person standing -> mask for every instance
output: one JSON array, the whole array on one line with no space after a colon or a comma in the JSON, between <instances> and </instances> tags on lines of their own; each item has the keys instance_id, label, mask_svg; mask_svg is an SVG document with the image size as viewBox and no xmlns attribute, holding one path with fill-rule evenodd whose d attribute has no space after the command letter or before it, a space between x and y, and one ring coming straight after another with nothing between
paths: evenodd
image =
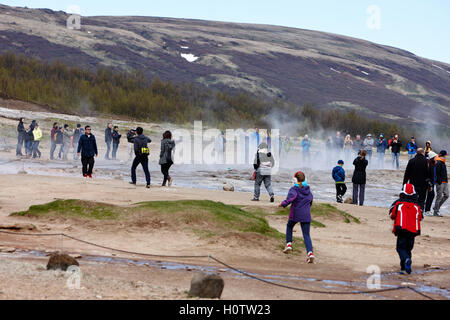
<instances>
[{"instance_id":1,"label":"person standing","mask_svg":"<svg viewBox=\"0 0 450 320\"><path fill-rule=\"evenodd\" d=\"M425 151L425 155L428 156L428 154L431 150L432 152L431 141L426 141L426 144L424 149Z\"/></svg>"},{"instance_id":2,"label":"person standing","mask_svg":"<svg viewBox=\"0 0 450 320\"><path fill-rule=\"evenodd\" d=\"M56 135L58 128L58 124L56 121L53 125L51 132L51 136L50 134L51 139L50 156L50 160L54 160L54 152L56 148Z\"/></svg>"},{"instance_id":3,"label":"person standing","mask_svg":"<svg viewBox=\"0 0 450 320\"><path fill-rule=\"evenodd\" d=\"M304 138L301 143L302 148L303 152L302 151L303 160L305 165L309 165L310 157L310 152L311 142L307 134L306 136L305 134ZM269 150L270 152L270 149Z\"/></svg>"},{"instance_id":4,"label":"person standing","mask_svg":"<svg viewBox=\"0 0 450 320\"><path fill-rule=\"evenodd\" d=\"M127 134L128 150L128 161L131 161L132 158L134 153L134 139L136 136L136 130L137 129L133 128L129 130Z\"/></svg>"},{"instance_id":5,"label":"person standing","mask_svg":"<svg viewBox=\"0 0 450 320\"><path fill-rule=\"evenodd\" d=\"M380 134L379 139L378 139L376 144L377 148L378 162L378 166L380 169L384 169L384 162L385 152L387 148L388 150L388 142L384 139L384 135L382 134Z\"/></svg>"},{"instance_id":6,"label":"person standing","mask_svg":"<svg viewBox=\"0 0 450 320\"><path fill-rule=\"evenodd\" d=\"M424 211L426 194L429 186L430 178L428 163L426 158L424 154L424 149L419 148L416 155L413 159L409 160L404 174L403 185L410 183L413 185L418 196L418 203L422 211Z\"/></svg>"},{"instance_id":7,"label":"person standing","mask_svg":"<svg viewBox=\"0 0 450 320\"><path fill-rule=\"evenodd\" d=\"M18 140L16 150L16 156L23 156L22 152L22 148L24 144L26 133L24 126L24 118L20 118L19 121L17 128L18 136Z\"/></svg>"},{"instance_id":8,"label":"person standing","mask_svg":"<svg viewBox=\"0 0 450 320\"><path fill-rule=\"evenodd\" d=\"M117 152L120 142L121 134L119 134L118 130L118 126L114 126L112 133L112 141L113 145L112 154L112 159L115 160L116 160Z\"/></svg>"},{"instance_id":9,"label":"person standing","mask_svg":"<svg viewBox=\"0 0 450 320\"><path fill-rule=\"evenodd\" d=\"M175 143L172 139L172 135L170 131L164 131L163 138L161 142L160 156L159 163L161 167L161 171L163 175L163 181L162 186L165 187L167 182L169 187L172 185L173 181L172 177L169 174L169 170L173 163L173 151L175 147Z\"/></svg>"},{"instance_id":10,"label":"person standing","mask_svg":"<svg viewBox=\"0 0 450 320\"><path fill-rule=\"evenodd\" d=\"M392 160L392 168L394 168L394 164L397 171L399 168L399 158L402 145L402 143L399 139L398 135L395 135L393 141L391 142Z\"/></svg>"},{"instance_id":11,"label":"person standing","mask_svg":"<svg viewBox=\"0 0 450 320\"><path fill-rule=\"evenodd\" d=\"M134 139L134 145L135 157L132 164L131 171L131 180L130 184L136 185L137 178L136 177L136 169L139 164L141 164L143 168L146 178L146 188L150 188L150 175L148 167L148 163L149 149L147 143L151 143L151 139L143 134L143 128L139 127L136 130L137 135Z\"/></svg>"},{"instance_id":12,"label":"person standing","mask_svg":"<svg viewBox=\"0 0 450 320\"><path fill-rule=\"evenodd\" d=\"M353 188L353 192L352 203L358 206L358 199L359 201L359 205L363 207L365 196L366 174L366 169L368 165L368 160L366 159L367 151L363 149L358 156L354 161L353 164L355 167L354 173L352 178Z\"/></svg>"},{"instance_id":13,"label":"person standing","mask_svg":"<svg viewBox=\"0 0 450 320\"><path fill-rule=\"evenodd\" d=\"M338 131L337 130L336 135L334 138L333 152L334 150L333 158L339 158L341 157L341 153L343 149L344 142L344 138L341 136L341 132L340 131ZM335 161L334 159L333 163Z\"/></svg>"},{"instance_id":14,"label":"person standing","mask_svg":"<svg viewBox=\"0 0 450 320\"><path fill-rule=\"evenodd\" d=\"M420 207L417 203L417 196L415 192L413 184L405 184L403 190L398 199L391 206L389 212L391 220L394 220L393 231L392 231L397 238L396 250L400 259L400 268L401 266L400 274L408 273L409 275L412 271L412 250L414 246L414 241L416 236L419 235L421 230L420 223L423 218L422 212Z\"/></svg>"},{"instance_id":15,"label":"person standing","mask_svg":"<svg viewBox=\"0 0 450 320\"><path fill-rule=\"evenodd\" d=\"M259 201L261 183L264 182L265 187L269 194L270 198L270 202L274 202L274 193L272 189L271 182L271 172L273 167L275 163L274 159L268 149L267 143L263 142L259 146L255 156L253 165L256 172L255 176L254 193L254 197L251 201Z\"/></svg>"},{"instance_id":16,"label":"person standing","mask_svg":"<svg viewBox=\"0 0 450 320\"><path fill-rule=\"evenodd\" d=\"M112 134L112 123L108 123L107 127L105 130L105 141L107 148L107 150L105 156L105 160L110 160L109 156L110 150L111 152Z\"/></svg>"},{"instance_id":17,"label":"person standing","mask_svg":"<svg viewBox=\"0 0 450 320\"><path fill-rule=\"evenodd\" d=\"M32 128L31 124L30 126L27 126L25 132L25 142L26 158L31 158L32 154L32 150L34 139L33 131L34 127L34 124Z\"/></svg>"},{"instance_id":18,"label":"person standing","mask_svg":"<svg viewBox=\"0 0 450 320\"><path fill-rule=\"evenodd\" d=\"M373 164L371 164L373 148L375 144L375 142L370 133L366 136L366 137L363 142L363 150L365 150L366 151L367 159L366 159L371 166Z\"/></svg>"},{"instance_id":19,"label":"person standing","mask_svg":"<svg viewBox=\"0 0 450 320\"><path fill-rule=\"evenodd\" d=\"M343 148L344 148L345 161L347 164L350 160L352 156L353 144L350 134L347 134L344 140L344 144Z\"/></svg>"},{"instance_id":20,"label":"person standing","mask_svg":"<svg viewBox=\"0 0 450 320\"><path fill-rule=\"evenodd\" d=\"M434 189L437 183L436 164L436 159L437 155L434 151L430 151L427 158L428 160L428 166L430 179L426 197L425 206L425 210L424 215L427 216L431 216L434 215L430 212L433 201L435 196L435 192Z\"/></svg>"},{"instance_id":21,"label":"person standing","mask_svg":"<svg viewBox=\"0 0 450 320\"><path fill-rule=\"evenodd\" d=\"M325 149L324 151L325 155L325 159L326 163L325 166L327 169L330 165L332 161L332 156L334 156L334 148L333 137L329 135L325 143Z\"/></svg>"},{"instance_id":22,"label":"person standing","mask_svg":"<svg viewBox=\"0 0 450 320\"><path fill-rule=\"evenodd\" d=\"M363 142L360 135L356 135L356 137L354 141L353 142L353 150L354 154L353 158L357 156L363 149Z\"/></svg>"},{"instance_id":23,"label":"person standing","mask_svg":"<svg viewBox=\"0 0 450 320\"><path fill-rule=\"evenodd\" d=\"M446 161L447 151L443 149L436 158L436 199L434 209L433 207L434 212L434 216L442 217L439 212L441 207L449 197L448 180L447 170L446 165Z\"/></svg>"},{"instance_id":24,"label":"person standing","mask_svg":"<svg viewBox=\"0 0 450 320\"><path fill-rule=\"evenodd\" d=\"M285 208L291 204L289 218L286 229L286 246L283 252L287 254L292 251L293 229L296 224L300 223L307 254L306 263L313 263L315 258L313 252L313 248L310 235L311 215L311 208L313 200L313 196L307 183L304 173L299 171L294 176L293 182L294 186L290 189L286 199L278 206Z\"/></svg>"},{"instance_id":25,"label":"person standing","mask_svg":"<svg viewBox=\"0 0 450 320\"><path fill-rule=\"evenodd\" d=\"M343 160L339 160L337 165L332 171L332 178L334 179L336 186L336 198L338 203L343 203L343 197L345 194L347 190L347 188L345 184L345 171L343 167L344 166L344 162Z\"/></svg>"},{"instance_id":26,"label":"person standing","mask_svg":"<svg viewBox=\"0 0 450 320\"><path fill-rule=\"evenodd\" d=\"M415 156L417 148L418 148L414 137L411 137L411 139L406 146L406 150L408 151L408 156L410 161ZM426 157L428 156L428 152L427 151L425 155Z\"/></svg>"},{"instance_id":27,"label":"person standing","mask_svg":"<svg viewBox=\"0 0 450 320\"><path fill-rule=\"evenodd\" d=\"M36 123L33 130L34 140L32 150L32 157L35 158L41 158L41 153L39 149L39 145L42 138L42 130L40 129L38 124Z\"/></svg>"},{"instance_id":28,"label":"person standing","mask_svg":"<svg viewBox=\"0 0 450 320\"><path fill-rule=\"evenodd\" d=\"M67 124L64 125L63 136L63 155L62 159L65 161L69 159L68 158L67 156L71 147L73 147L73 137L69 129L69 125Z\"/></svg>"},{"instance_id":29,"label":"person standing","mask_svg":"<svg viewBox=\"0 0 450 320\"><path fill-rule=\"evenodd\" d=\"M61 159L62 159L62 157L64 149L64 128L61 126L59 126L57 131L56 132L55 136L56 138L56 145L60 145L58 153L58 158Z\"/></svg>"},{"instance_id":30,"label":"person standing","mask_svg":"<svg viewBox=\"0 0 450 320\"><path fill-rule=\"evenodd\" d=\"M95 136L91 132L91 127L87 125L85 128L85 134L81 136L79 142L77 152L79 157L81 152L82 171L83 177L86 178L88 177L92 179L92 174L95 161L93 156L98 157L98 151Z\"/></svg>"},{"instance_id":31,"label":"person standing","mask_svg":"<svg viewBox=\"0 0 450 320\"><path fill-rule=\"evenodd\" d=\"M73 148L74 152L73 157L74 160L78 160L78 156L77 152L79 140L80 138L84 133L84 129L82 127L81 129L81 124L77 124L77 126L74 130L73 135L73 141L72 139Z\"/></svg>"}]
</instances>

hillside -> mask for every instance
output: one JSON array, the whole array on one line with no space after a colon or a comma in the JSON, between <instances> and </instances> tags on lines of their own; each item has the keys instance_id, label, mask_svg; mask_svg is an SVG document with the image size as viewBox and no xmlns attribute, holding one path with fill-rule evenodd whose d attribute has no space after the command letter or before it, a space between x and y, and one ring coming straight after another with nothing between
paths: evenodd
<instances>
[{"instance_id":1,"label":"hillside","mask_svg":"<svg viewBox=\"0 0 450 320\"><path fill-rule=\"evenodd\" d=\"M50 61L58 59L70 65L93 69L102 65L125 70L141 70L147 77L180 83L194 83L217 89L243 89L256 94L262 94L271 98L278 97L300 105L308 102L320 108L340 108L357 111L366 116L410 122L418 121L428 123L434 121L448 127L450 122L450 65L418 57L406 51L361 40L329 33L274 26L149 17L81 17L81 30L71 30L65 27L68 14L45 9L18 8L0 5L0 53L13 52Z\"/></svg>"}]
</instances>

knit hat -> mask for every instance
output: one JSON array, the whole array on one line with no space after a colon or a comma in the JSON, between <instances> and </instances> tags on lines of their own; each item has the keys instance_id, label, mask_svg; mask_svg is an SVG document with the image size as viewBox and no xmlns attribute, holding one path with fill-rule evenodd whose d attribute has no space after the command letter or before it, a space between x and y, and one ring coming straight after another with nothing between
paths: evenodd
<instances>
[{"instance_id":1,"label":"knit hat","mask_svg":"<svg viewBox=\"0 0 450 320\"><path fill-rule=\"evenodd\" d=\"M403 186L403 189L401 193L408 195L414 195L415 193L415 189L413 185L408 183Z\"/></svg>"}]
</instances>

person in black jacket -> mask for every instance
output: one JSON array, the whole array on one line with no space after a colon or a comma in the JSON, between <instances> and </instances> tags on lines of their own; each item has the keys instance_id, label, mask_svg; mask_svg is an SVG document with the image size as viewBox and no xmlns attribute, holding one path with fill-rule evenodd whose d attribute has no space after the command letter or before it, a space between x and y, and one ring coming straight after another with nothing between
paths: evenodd
<instances>
[{"instance_id":1,"label":"person in black jacket","mask_svg":"<svg viewBox=\"0 0 450 320\"><path fill-rule=\"evenodd\" d=\"M112 140L113 144L112 157L113 160L116 160L116 158L118 147L120 142L121 134L119 134L118 130L118 126L114 126L112 133Z\"/></svg>"},{"instance_id":2,"label":"person in black jacket","mask_svg":"<svg viewBox=\"0 0 450 320\"><path fill-rule=\"evenodd\" d=\"M107 127L105 130L105 140L107 148L107 150L105 156L105 160L110 160L109 156L110 150L111 152L112 134L112 123L108 123Z\"/></svg>"},{"instance_id":3,"label":"person in black jacket","mask_svg":"<svg viewBox=\"0 0 450 320\"><path fill-rule=\"evenodd\" d=\"M135 158L133 161L131 169L131 180L130 184L136 185L137 178L136 177L136 169L139 164L141 164L143 168L146 178L147 185L145 186L150 189L150 175L148 167L148 163L149 149L147 143L151 143L151 139L143 134L143 128L139 127L136 130L137 135L134 139L134 144Z\"/></svg>"},{"instance_id":4,"label":"person in black jacket","mask_svg":"<svg viewBox=\"0 0 450 320\"><path fill-rule=\"evenodd\" d=\"M366 158L367 153L366 150L362 150L354 161L353 164L355 167L354 173L352 178L353 188L353 194L352 203L358 206L358 197L359 199L359 205L363 207L365 195L366 175L366 169L368 165L368 161Z\"/></svg>"},{"instance_id":5,"label":"person in black jacket","mask_svg":"<svg viewBox=\"0 0 450 320\"><path fill-rule=\"evenodd\" d=\"M430 179L429 188L428 186L425 204L425 210L424 215L427 216L432 216L431 211L430 213L431 208L435 195L435 193L434 188L437 183L436 166L436 159L437 155L435 152L431 151L427 155L429 173Z\"/></svg>"},{"instance_id":6,"label":"person in black jacket","mask_svg":"<svg viewBox=\"0 0 450 320\"><path fill-rule=\"evenodd\" d=\"M26 157L29 158L31 158L32 154L32 148L34 140L34 136L33 132L34 128L34 124L33 126L29 125L31 126L27 126L25 132L25 139L24 137L25 143Z\"/></svg>"},{"instance_id":7,"label":"person in black jacket","mask_svg":"<svg viewBox=\"0 0 450 320\"><path fill-rule=\"evenodd\" d=\"M134 139L137 135L136 134L136 130L137 129L133 128L129 130L127 134L128 150L128 161L131 161L132 157L134 153Z\"/></svg>"},{"instance_id":8,"label":"person in black jacket","mask_svg":"<svg viewBox=\"0 0 450 320\"><path fill-rule=\"evenodd\" d=\"M93 156L98 157L98 151L95 136L91 132L91 127L86 125L85 130L85 134L81 136L79 142L77 152L79 157L81 152L81 160L83 168L82 169L83 177L87 178L88 177L92 179L92 174L95 161Z\"/></svg>"},{"instance_id":9,"label":"person in black jacket","mask_svg":"<svg viewBox=\"0 0 450 320\"><path fill-rule=\"evenodd\" d=\"M414 185L415 190L418 195L418 203L422 211L424 211L425 201L427 190L430 185L430 175L428 163L426 158L425 153L423 148L419 148L415 157L408 162L404 175L403 184L410 183Z\"/></svg>"},{"instance_id":10,"label":"person in black jacket","mask_svg":"<svg viewBox=\"0 0 450 320\"><path fill-rule=\"evenodd\" d=\"M445 157L447 156L447 150L442 150L436 158L436 198L435 205L433 209L434 214L432 215L442 217L439 213L440 208L449 197L448 180L447 170L446 165L446 161Z\"/></svg>"},{"instance_id":11,"label":"person in black jacket","mask_svg":"<svg viewBox=\"0 0 450 320\"><path fill-rule=\"evenodd\" d=\"M391 148L393 160L392 161L392 166L394 169L394 164L395 164L397 171L399 168L399 158L402 145L402 143L399 139L398 135L395 135L394 138L391 143Z\"/></svg>"},{"instance_id":12,"label":"person in black jacket","mask_svg":"<svg viewBox=\"0 0 450 320\"><path fill-rule=\"evenodd\" d=\"M85 129L81 128L81 124L77 124L77 126L73 133L73 140L72 142L74 151L73 158L74 160L78 160L78 156L77 152L78 148L78 143L81 136L84 135L84 130Z\"/></svg>"},{"instance_id":13,"label":"person in black jacket","mask_svg":"<svg viewBox=\"0 0 450 320\"><path fill-rule=\"evenodd\" d=\"M16 156L23 156L22 152L22 148L24 144L25 138L25 137L24 118L20 118L19 121L17 128L18 136L18 141L16 149Z\"/></svg>"},{"instance_id":14,"label":"person in black jacket","mask_svg":"<svg viewBox=\"0 0 450 320\"><path fill-rule=\"evenodd\" d=\"M173 163L172 155L172 151L173 151L175 147L175 143L172 139L172 135L170 131L166 131L163 135L163 139L161 142L160 158L159 163L161 166L161 171L164 176L162 186L166 186L167 181L169 188L172 184L173 180L169 174L169 170Z\"/></svg>"}]
</instances>

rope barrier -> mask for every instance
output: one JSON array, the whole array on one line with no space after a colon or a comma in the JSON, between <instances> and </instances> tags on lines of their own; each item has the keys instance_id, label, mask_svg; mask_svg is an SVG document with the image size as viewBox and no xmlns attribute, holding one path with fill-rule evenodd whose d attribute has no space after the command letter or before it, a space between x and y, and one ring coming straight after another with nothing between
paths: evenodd
<instances>
[{"instance_id":1,"label":"rope barrier","mask_svg":"<svg viewBox=\"0 0 450 320\"><path fill-rule=\"evenodd\" d=\"M382 289L367 290L363 291L359 290L349 291L328 291L299 288L281 284L257 277L249 273L236 268L228 264L209 254L207 255L178 255L180 256L170 255L152 254L135 252L104 246L80 239L71 236L63 233L47 234L35 234L15 232L11 232L0 230L0 233L16 235L31 236L59 236L68 238L82 243L101 248L128 254L153 257L176 258L208 258L208 261L213 260L222 265L228 268L253 279L259 281L275 286L298 291L311 293L326 294L335 294L339 295L352 294L372 294L408 289L430 300L435 300L435 299L422 293L416 289L410 286L399 286L390 288Z\"/></svg>"}]
</instances>

